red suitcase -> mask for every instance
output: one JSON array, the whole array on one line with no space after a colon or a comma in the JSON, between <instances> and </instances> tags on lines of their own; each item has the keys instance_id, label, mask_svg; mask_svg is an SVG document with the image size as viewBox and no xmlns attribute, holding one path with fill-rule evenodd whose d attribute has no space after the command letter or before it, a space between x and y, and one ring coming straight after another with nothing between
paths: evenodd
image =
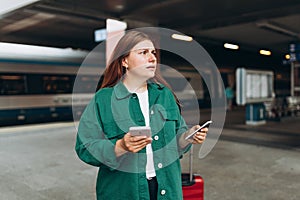
<instances>
[{"instance_id":1,"label":"red suitcase","mask_svg":"<svg viewBox=\"0 0 300 200\"><path fill-rule=\"evenodd\" d=\"M193 174L192 164L193 158L193 148L191 148L189 155L189 173L182 173L182 181L183 199L186 200L203 200L204 198L204 181L200 175L197 175Z\"/></svg>"}]
</instances>

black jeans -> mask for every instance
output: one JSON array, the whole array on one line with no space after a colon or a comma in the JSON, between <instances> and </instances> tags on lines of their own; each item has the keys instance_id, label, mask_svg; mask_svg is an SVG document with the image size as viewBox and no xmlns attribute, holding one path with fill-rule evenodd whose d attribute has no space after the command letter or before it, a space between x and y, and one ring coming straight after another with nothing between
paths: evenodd
<instances>
[{"instance_id":1,"label":"black jeans","mask_svg":"<svg viewBox=\"0 0 300 200\"><path fill-rule=\"evenodd\" d=\"M148 184L149 190L150 200L157 200L158 186L157 180L156 177L154 177L150 180L148 180Z\"/></svg>"}]
</instances>

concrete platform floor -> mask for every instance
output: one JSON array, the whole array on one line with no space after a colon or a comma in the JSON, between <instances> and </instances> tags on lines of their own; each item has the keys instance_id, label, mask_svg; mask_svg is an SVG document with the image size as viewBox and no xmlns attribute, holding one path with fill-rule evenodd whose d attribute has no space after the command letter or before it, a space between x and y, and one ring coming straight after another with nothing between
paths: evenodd
<instances>
[{"instance_id":1,"label":"concrete platform floor","mask_svg":"<svg viewBox=\"0 0 300 200\"><path fill-rule=\"evenodd\" d=\"M300 200L300 142L299 138L300 130L299 120L289 122L288 132L283 127L285 123L255 127L240 125L226 127L223 131L219 141L209 155L203 159L198 159L199 146L194 146L194 167L195 173L201 174L205 182L205 200ZM95 199L95 182L97 169L80 161L75 154L74 147L76 131L73 123L55 123L51 124L32 125L4 128L0 128L0 200L90 200ZM181 160L183 173L188 171L188 154ZM270 145L284 139L286 145ZM287 133L287 137L280 137L283 133ZM292 143L288 143L288 138L292 138ZM275 129L277 134L271 134Z\"/></svg>"}]
</instances>

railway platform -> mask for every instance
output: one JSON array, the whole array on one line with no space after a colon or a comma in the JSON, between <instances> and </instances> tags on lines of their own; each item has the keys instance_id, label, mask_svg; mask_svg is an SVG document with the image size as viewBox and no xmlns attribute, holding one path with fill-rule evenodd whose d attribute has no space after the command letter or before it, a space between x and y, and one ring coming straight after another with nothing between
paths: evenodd
<instances>
[{"instance_id":1,"label":"railway platform","mask_svg":"<svg viewBox=\"0 0 300 200\"><path fill-rule=\"evenodd\" d=\"M204 194L206 200L282 200L295 200L300 198L300 158L300 118L295 118L290 120L278 122L268 122L264 125L258 126L245 125L243 121L244 109L236 109L227 113L226 123L221 136L212 151L203 159L198 158L199 145L194 147L194 170L204 178ZM77 158L74 148L76 130L73 122L66 122L62 123L53 123L34 125L28 125L0 128L0 199L17 200L68 200L95 199L95 187L97 168L85 164ZM188 155L181 160L183 173L188 171Z\"/></svg>"}]
</instances>

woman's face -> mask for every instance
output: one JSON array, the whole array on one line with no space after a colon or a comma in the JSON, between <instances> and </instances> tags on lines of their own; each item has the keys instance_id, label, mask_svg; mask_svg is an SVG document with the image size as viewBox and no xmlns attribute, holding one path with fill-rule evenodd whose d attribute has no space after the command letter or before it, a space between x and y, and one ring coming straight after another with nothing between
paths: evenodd
<instances>
[{"instance_id":1,"label":"woman's face","mask_svg":"<svg viewBox=\"0 0 300 200\"><path fill-rule=\"evenodd\" d=\"M157 63L156 55L156 51L152 42L148 40L146 40L139 43L133 47L129 54L123 61L123 66L127 67L127 71L126 73L132 77L136 77L148 79L154 77Z\"/></svg>"}]
</instances>

